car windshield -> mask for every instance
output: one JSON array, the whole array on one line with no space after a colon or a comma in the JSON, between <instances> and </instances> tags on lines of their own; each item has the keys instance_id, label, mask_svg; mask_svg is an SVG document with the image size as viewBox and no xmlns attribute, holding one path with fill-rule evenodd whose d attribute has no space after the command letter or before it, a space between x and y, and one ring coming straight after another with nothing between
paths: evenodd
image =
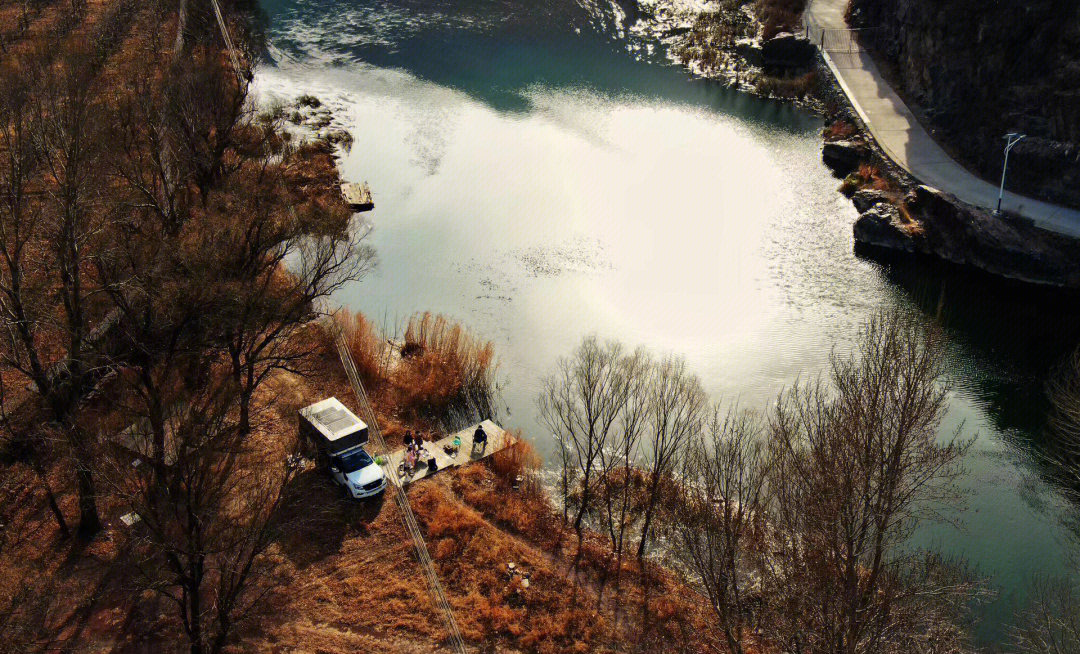
<instances>
[{"instance_id":1,"label":"car windshield","mask_svg":"<svg viewBox=\"0 0 1080 654\"><path fill-rule=\"evenodd\" d=\"M372 458L362 448L344 455L339 458L341 470L346 473L352 472L363 468L373 463Z\"/></svg>"}]
</instances>

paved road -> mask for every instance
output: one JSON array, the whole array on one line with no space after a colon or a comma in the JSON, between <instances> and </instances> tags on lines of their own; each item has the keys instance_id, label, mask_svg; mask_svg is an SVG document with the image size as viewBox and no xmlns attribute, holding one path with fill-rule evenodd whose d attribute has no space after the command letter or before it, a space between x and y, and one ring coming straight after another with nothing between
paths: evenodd
<instances>
[{"instance_id":1,"label":"paved road","mask_svg":"<svg viewBox=\"0 0 1080 654\"><path fill-rule=\"evenodd\" d=\"M985 181L970 172L953 159L935 142L885 80L869 54L857 47L846 48L847 35L827 30L842 30L847 28L843 15L849 0L811 0L806 13L806 22L815 41L821 43L822 30L826 31L826 47L823 51L824 58L863 121L883 150L898 164L923 183L952 194L967 203L989 209L996 208L999 184ZM1003 202L1003 209L1014 211L1035 221L1036 225L1048 230L1080 237L1080 210L1069 209L1006 191Z\"/></svg>"}]
</instances>

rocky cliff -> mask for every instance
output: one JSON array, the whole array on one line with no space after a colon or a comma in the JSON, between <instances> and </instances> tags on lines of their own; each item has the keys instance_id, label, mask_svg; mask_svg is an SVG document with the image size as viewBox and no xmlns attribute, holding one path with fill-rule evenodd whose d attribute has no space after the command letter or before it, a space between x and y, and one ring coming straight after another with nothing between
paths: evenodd
<instances>
[{"instance_id":1,"label":"rocky cliff","mask_svg":"<svg viewBox=\"0 0 1080 654\"><path fill-rule=\"evenodd\" d=\"M1075 0L996 0L984 3L967 0L850 0L849 21L855 27L871 28L867 41L908 100L919 110L936 135L959 159L986 178L996 180L1001 172L1004 133L1017 130L1029 135L1011 153L1008 188L1072 206L1080 206L1080 3Z\"/></svg>"}]
</instances>

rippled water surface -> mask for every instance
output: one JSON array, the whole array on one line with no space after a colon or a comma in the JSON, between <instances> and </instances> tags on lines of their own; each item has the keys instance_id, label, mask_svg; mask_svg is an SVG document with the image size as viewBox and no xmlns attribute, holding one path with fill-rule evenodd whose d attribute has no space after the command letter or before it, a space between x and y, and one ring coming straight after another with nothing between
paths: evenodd
<instances>
[{"instance_id":1,"label":"rippled water surface","mask_svg":"<svg viewBox=\"0 0 1080 654\"><path fill-rule=\"evenodd\" d=\"M957 525L931 525L915 541L966 557L1002 589L1002 597L985 611L982 637L997 640L1031 573L1061 571L1068 544L1061 521L1073 511L1045 481L1035 461L1043 446L1046 405L1043 388L1048 372L1077 342L1076 316L1062 316L1049 301L920 264L886 267L854 256L850 229L856 214L820 161L821 121L805 112L698 81L666 63L660 46L630 30L639 16L620 4L491 0L484 2L263 0L268 20L268 59L257 75L257 90L267 102L311 92L325 101L356 140L342 164L346 178L370 181L378 208L369 217L381 263L376 273L340 294L339 301L391 326L415 312L433 310L459 319L498 347L505 390L502 423L523 430L544 452L548 442L537 424L533 402L542 376L588 332L686 356L712 394L764 408L783 386L821 372L833 347L845 349L868 314L884 305L909 305L949 326L951 368L956 386L947 428L979 434L963 484L972 493Z\"/></svg>"}]
</instances>

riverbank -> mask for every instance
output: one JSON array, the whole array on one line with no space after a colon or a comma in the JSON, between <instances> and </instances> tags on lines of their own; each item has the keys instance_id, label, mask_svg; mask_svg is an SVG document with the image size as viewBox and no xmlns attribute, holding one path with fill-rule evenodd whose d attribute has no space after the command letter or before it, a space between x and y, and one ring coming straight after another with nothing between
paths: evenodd
<instances>
[{"instance_id":1,"label":"riverbank","mask_svg":"<svg viewBox=\"0 0 1080 654\"><path fill-rule=\"evenodd\" d=\"M822 159L841 181L838 190L851 199L859 215L852 228L857 252L884 262L911 255L936 258L951 265L981 273L989 280L1006 281L1068 291L1080 290L1080 239L1041 228L1031 220L1008 211L996 214L962 201L950 194L921 183L889 157L875 140L866 125L834 82L830 100L836 109L825 116Z\"/></svg>"},{"instance_id":2,"label":"riverbank","mask_svg":"<svg viewBox=\"0 0 1080 654\"><path fill-rule=\"evenodd\" d=\"M806 0L728 0L704 6L669 0L648 11L642 21L655 23L651 31L658 37L668 37L669 56L696 76L720 81L730 86L762 97L782 99L821 113L825 110L819 90L820 78L813 46L801 36L800 19ZM682 17L674 26L670 25L673 16Z\"/></svg>"}]
</instances>

